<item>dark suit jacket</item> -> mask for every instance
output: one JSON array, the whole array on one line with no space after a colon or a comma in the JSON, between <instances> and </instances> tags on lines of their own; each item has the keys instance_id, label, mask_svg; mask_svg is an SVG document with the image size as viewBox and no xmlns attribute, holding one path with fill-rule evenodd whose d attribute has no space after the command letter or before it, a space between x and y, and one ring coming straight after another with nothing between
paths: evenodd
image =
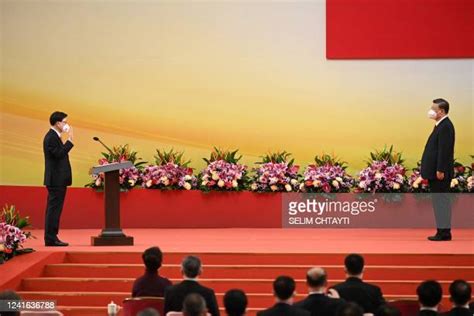
<instances>
[{"instance_id":1,"label":"dark suit jacket","mask_svg":"<svg viewBox=\"0 0 474 316\"><path fill-rule=\"evenodd\" d=\"M447 316L473 316L474 314L470 309L466 308L458 307L454 307L448 312L443 313L440 315Z\"/></svg>"},{"instance_id":2,"label":"dark suit jacket","mask_svg":"<svg viewBox=\"0 0 474 316\"><path fill-rule=\"evenodd\" d=\"M310 312L309 312L305 310L285 303L277 303L273 306L265 310L257 312L257 316L311 316Z\"/></svg>"},{"instance_id":3,"label":"dark suit jacket","mask_svg":"<svg viewBox=\"0 0 474 316\"><path fill-rule=\"evenodd\" d=\"M455 133L454 127L448 116L435 127L429 137L425 146L421 161L421 176L425 179L431 180L436 179L436 172L439 171L445 173L445 177L451 179L453 175L454 161L454 155Z\"/></svg>"},{"instance_id":4,"label":"dark suit jacket","mask_svg":"<svg viewBox=\"0 0 474 316\"><path fill-rule=\"evenodd\" d=\"M294 304L295 307L298 307L308 311L311 313L311 316L334 316L339 307L340 307L346 302L341 299L331 298L324 294L310 294L303 300Z\"/></svg>"},{"instance_id":5,"label":"dark suit jacket","mask_svg":"<svg viewBox=\"0 0 474 316\"><path fill-rule=\"evenodd\" d=\"M440 315L437 312L429 310L420 310L418 314L418 316L435 316Z\"/></svg>"},{"instance_id":6,"label":"dark suit jacket","mask_svg":"<svg viewBox=\"0 0 474 316\"><path fill-rule=\"evenodd\" d=\"M43 148L45 163L44 184L45 186L60 187L70 186L72 183L72 173L68 154L74 145L69 141L63 144L61 139L54 130L50 129L44 138L43 144Z\"/></svg>"},{"instance_id":7,"label":"dark suit jacket","mask_svg":"<svg viewBox=\"0 0 474 316\"><path fill-rule=\"evenodd\" d=\"M219 311L217 302L215 294L213 290L209 288L205 287L201 285L196 281L190 280L185 280L180 283L169 287L165 291L165 301L164 310L165 314L170 311L182 311L183 303L186 296L192 293L196 293L201 295L206 302L207 308L209 313L213 316L219 316Z\"/></svg>"},{"instance_id":8,"label":"dark suit jacket","mask_svg":"<svg viewBox=\"0 0 474 316\"><path fill-rule=\"evenodd\" d=\"M146 271L144 275L136 279L133 285L132 293L132 297L149 296L164 297L164 293L166 288L172 285L171 281L166 278L159 276L157 272L151 271Z\"/></svg>"},{"instance_id":9,"label":"dark suit jacket","mask_svg":"<svg viewBox=\"0 0 474 316\"><path fill-rule=\"evenodd\" d=\"M345 281L334 286L333 288L339 293L340 297L347 301L354 302L361 306L365 313L374 313L379 307L385 303L381 289L377 286L364 282L360 279L355 277L349 277Z\"/></svg>"}]
</instances>

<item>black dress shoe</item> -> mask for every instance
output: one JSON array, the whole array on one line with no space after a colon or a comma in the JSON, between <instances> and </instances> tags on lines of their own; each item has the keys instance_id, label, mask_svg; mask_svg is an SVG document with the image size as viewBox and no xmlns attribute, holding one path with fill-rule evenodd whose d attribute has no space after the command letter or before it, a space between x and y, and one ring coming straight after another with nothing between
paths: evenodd
<instances>
[{"instance_id":1,"label":"black dress shoe","mask_svg":"<svg viewBox=\"0 0 474 316\"><path fill-rule=\"evenodd\" d=\"M452 237L450 229L439 229L435 236L428 236L428 240L433 241L451 241L452 239Z\"/></svg>"},{"instance_id":2,"label":"black dress shoe","mask_svg":"<svg viewBox=\"0 0 474 316\"><path fill-rule=\"evenodd\" d=\"M52 242L45 242L45 246L60 247L62 247L69 246L69 244L65 242L63 242L59 240Z\"/></svg>"}]
</instances>

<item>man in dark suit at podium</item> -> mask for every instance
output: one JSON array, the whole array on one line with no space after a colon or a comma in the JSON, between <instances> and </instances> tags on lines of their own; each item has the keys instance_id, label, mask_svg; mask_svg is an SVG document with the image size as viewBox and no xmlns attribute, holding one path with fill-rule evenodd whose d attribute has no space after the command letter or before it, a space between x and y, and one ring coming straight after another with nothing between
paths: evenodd
<instances>
[{"instance_id":1,"label":"man in dark suit at podium","mask_svg":"<svg viewBox=\"0 0 474 316\"><path fill-rule=\"evenodd\" d=\"M48 192L47 204L45 216L45 229L44 240L46 246L68 246L68 243L60 241L58 237L60 218L65 198L67 187L72 184L72 173L68 154L73 146L73 131L67 122L67 114L62 112L53 112L50 117L50 123L51 127L44 138L43 147L45 162L44 184L47 188ZM67 139L64 143L61 137L63 133L67 133Z\"/></svg>"},{"instance_id":2,"label":"man in dark suit at podium","mask_svg":"<svg viewBox=\"0 0 474 316\"><path fill-rule=\"evenodd\" d=\"M436 121L434 128L428 139L422 156L421 165L421 177L428 180L431 193L437 228L437 233L433 236L427 238L432 241L448 241L452 239L451 232L451 206L450 199L448 195L454 171L454 155L455 133L454 127L448 116L449 108L449 103L443 99L435 99L428 113L428 117Z\"/></svg>"}]
</instances>

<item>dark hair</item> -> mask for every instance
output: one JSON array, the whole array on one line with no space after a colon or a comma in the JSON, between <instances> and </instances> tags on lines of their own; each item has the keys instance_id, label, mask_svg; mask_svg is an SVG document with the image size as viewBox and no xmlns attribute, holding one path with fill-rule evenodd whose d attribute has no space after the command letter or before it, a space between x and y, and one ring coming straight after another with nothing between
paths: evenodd
<instances>
[{"instance_id":1,"label":"dark hair","mask_svg":"<svg viewBox=\"0 0 474 316\"><path fill-rule=\"evenodd\" d=\"M442 298L442 289L440 284L436 281L432 280L422 282L417 288L418 299L421 305L427 307L433 307L437 306L440 302Z\"/></svg>"},{"instance_id":2,"label":"dark hair","mask_svg":"<svg viewBox=\"0 0 474 316\"><path fill-rule=\"evenodd\" d=\"M364 311L363 310L359 305L353 302L351 302L344 304L336 310L336 316L363 316Z\"/></svg>"},{"instance_id":3,"label":"dark hair","mask_svg":"<svg viewBox=\"0 0 474 316\"><path fill-rule=\"evenodd\" d=\"M56 111L52 113L49 119L50 125L52 126L56 124L56 122L62 122L65 117L66 119L67 115L67 114L63 112L57 111Z\"/></svg>"},{"instance_id":4,"label":"dark hair","mask_svg":"<svg viewBox=\"0 0 474 316\"><path fill-rule=\"evenodd\" d=\"M279 276L274 280L273 285L273 289L276 296L281 300L286 300L288 299L292 296L294 292L296 287L294 279L288 276Z\"/></svg>"},{"instance_id":5,"label":"dark hair","mask_svg":"<svg viewBox=\"0 0 474 316\"><path fill-rule=\"evenodd\" d=\"M315 276L313 273L310 273L315 270L311 269L306 273L306 278L307 284L311 287L315 288L325 286L327 283L327 276L326 272L322 269L321 269L320 273Z\"/></svg>"},{"instance_id":6,"label":"dark hair","mask_svg":"<svg viewBox=\"0 0 474 316\"><path fill-rule=\"evenodd\" d=\"M456 305L461 306L467 304L471 299L472 292L471 285L467 282L463 280L459 279L452 282L449 288L449 292L451 297L452 302Z\"/></svg>"},{"instance_id":7,"label":"dark hair","mask_svg":"<svg viewBox=\"0 0 474 316\"><path fill-rule=\"evenodd\" d=\"M188 295L187 295L183 302L183 309L182 311L185 316L199 316L206 312L207 308L206 307L206 303L203 297L200 295L196 293L192 293Z\"/></svg>"},{"instance_id":8,"label":"dark hair","mask_svg":"<svg viewBox=\"0 0 474 316\"><path fill-rule=\"evenodd\" d=\"M401 313L399 309L394 306L388 305L381 305L375 312L374 316L401 316Z\"/></svg>"},{"instance_id":9,"label":"dark hair","mask_svg":"<svg viewBox=\"0 0 474 316\"><path fill-rule=\"evenodd\" d=\"M439 98L434 100L433 99L433 103L437 104L439 108L443 110L447 115L449 111L449 103L445 100L441 98Z\"/></svg>"},{"instance_id":10,"label":"dark hair","mask_svg":"<svg viewBox=\"0 0 474 316\"><path fill-rule=\"evenodd\" d=\"M21 300L21 298L15 291L11 290L7 290L0 292L0 301L17 301ZM15 311L12 311L8 312L1 312L0 315L4 316L15 316L20 315L20 312Z\"/></svg>"},{"instance_id":11,"label":"dark hair","mask_svg":"<svg viewBox=\"0 0 474 316\"><path fill-rule=\"evenodd\" d=\"M357 254L349 254L345 259L344 263L347 271L350 275L358 275L362 273L364 268L364 259L361 255Z\"/></svg>"},{"instance_id":12,"label":"dark hair","mask_svg":"<svg viewBox=\"0 0 474 316\"><path fill-rule=\"evenodd\" d=\"M232 316L239 316L244 315L248 304L247 296L246 296L245 292L239 289L231 289L225 293L224 298L224 304L227 315Z\"/></svg>"},{"instance_id":13,"label":"dark hair","mask_svg":"<svg viewBox=\"0 0 474 316\"><path fill-rule=\"evenodd\" d=\"M151 271L155 271L159 269L161 267L162 263L163 256L162 252L159 247L152 247L145 250L142 255L142 258L147 270Z\"/></svg>"},{"instance_id":14,"label":"dark hair","mask_svg":"<svg viewBox=\"0 0 474 316\"><path fill-rule=\"evenodd\" d=\"M138 316L160 316L159 312L156 309L152 308L147 308L145 309L140 311L137 315Z\"/></svg>"},{"instance_id":15,"label":"dark hair","mask_svg":"<svg viewBox=\"0 0 474 316\"><path fill-rule=\"evenodd\" d=\"M199 258L195 256L188 256L183 259L182 264L182 270L185 276L189 278L195 278L199 275L201 268L201 262Z\"/></svg>"}]
</instances>

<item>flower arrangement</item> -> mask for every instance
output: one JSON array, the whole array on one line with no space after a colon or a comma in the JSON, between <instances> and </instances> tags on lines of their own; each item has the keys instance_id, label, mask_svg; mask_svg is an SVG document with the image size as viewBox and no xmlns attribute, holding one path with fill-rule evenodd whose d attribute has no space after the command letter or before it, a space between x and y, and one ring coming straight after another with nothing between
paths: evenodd
<instances>
[{"instance_id":1,"label":"flower arrangement","mask_svg":"<svg viewBox=\"0 0 474 316\"><path fill-rule=\"evenodd\" d=\"M21 217L14 205L5 205L0 215L0 253L1 261L8 260L14 256L23 253L32 252L32 249L26 249L22 246L26 240L30 238L34 238L31 233L24 231L24 229L30 227L29 217Z\"/></svg>"},{"instance_id":2,"label":"flower arrangement","mask_svg":"<svg viewBox=\"0 0 474 316\"><path fill-rule=\"evenodd\" d=\"M133 167L119 170L119 176L120 186L122 190L130 190L141 182L140 172L146 162L137 157L138 153L135 151L131 150L128 144L125 145L114 146L109 153L102 152L102 158L98 160L99 165L105 165L118 162L129 161L133 163ZM105 177L103 173L91 176L93 177L92 183L86 184L86 187L90 187L94 189L101 190L104 188L104 181Z\"/></svg>"},{"instance_id":3,"label":"flower arrangement","mask_svg":"<svg viewBox=\"0 0 474 316\"><path fill-rule=\"evenodd\" d=\"M200 189L204 191L216 190L221 191L239 191L243 190L247 187L248 183L247 166L237 163L243 156L237 156L239 150L232 151L224 150L214 147L209 159L203 158L207 165L201 172L199 176Z\"/></svg>"},{"instance_id":4,"label":"flower arrangement","mask_svg":"<svg viewBox=\"0 0 474 316\"><path fill-rule=\"evenodd\" d=\"M250 187L252 191L265 192L280 192L282 191L287 192L298 191L300 186L298 173L299 169L299 165L294 165L294 159L291 159L291 154L284 151L280 152L270 153L262 157L261 161L256 163L261 166L253 169L255 174L252 178L252 182Z\"/></svg>"},{"instance_id":5,"label":"flower arrangement","mask_svg":"<svg viewBox=\"0 0 474 316\"><path fill-rule=\"evenodd\" d=\"M185 161L183 158L183 152L177 152L172 149L169 151L164 151L156 150L155 161L156 165L150 165L145 167L142 172L141 177L142 186L146 188L167 189L182 189L189 190L197 186L197 179L193 174L193 169L188 167L190 161Z\"/></svg>"},{"instance_id":6,"label":"flower arrangement","mask_svg":"<svg viewBox=\"0 0 474 316\"><path fill-rule=\"evenodd\" d=\"M453 177L450 184L450 192L457 193L465 192L469 192L469 190L468 185L469 187L468 176L470 170L471 175L471 183L472 181L472 168L471 170L455 160L454 165Z\"/></svg>"},{"instance_id":7,"label":"flower arrangement","mask_svg":"<svg viewBox=\"0 0 474 316\"><path fill-rule=\"evenodd\" d=\"M349 192L352 186L354 181L352 177L346 173L346 163L333 156L324 153L322 156L315 156L315 164L308 165L303 175L303 183L300 184L300 190L304 192L327 193L336 193Z\"/></svg>"},{"instance_id":8,"label":"flower arrangement","mask_svg":"<svg viewBox=\"0 0 474 316\"><path fill-rule=\"evenodd\" d=\"M412 169L412 173L410 177L408 179L409 191L413 193L426 193L430 192L429 183L427 179L423 179L421 176L420 168L421 164L420 160L417 164L417 167Z\"/></svg>"},{"instance_id":9,"label":"flower arrangement","mask_svg":"<svg viewBox=\"0 0 474 316\"><path fill-rule=\"evenodd\" d=\"M406 192L408 182L405 174L406 172L401 153L395 152L393 150L393 145L388 150L385 146L383 150L370 153L370 158L368 162L368 167L359 172L357 183L357 192L368 192L373 193L377 192L381 193Z\"/></svg>"}]
</instances>

